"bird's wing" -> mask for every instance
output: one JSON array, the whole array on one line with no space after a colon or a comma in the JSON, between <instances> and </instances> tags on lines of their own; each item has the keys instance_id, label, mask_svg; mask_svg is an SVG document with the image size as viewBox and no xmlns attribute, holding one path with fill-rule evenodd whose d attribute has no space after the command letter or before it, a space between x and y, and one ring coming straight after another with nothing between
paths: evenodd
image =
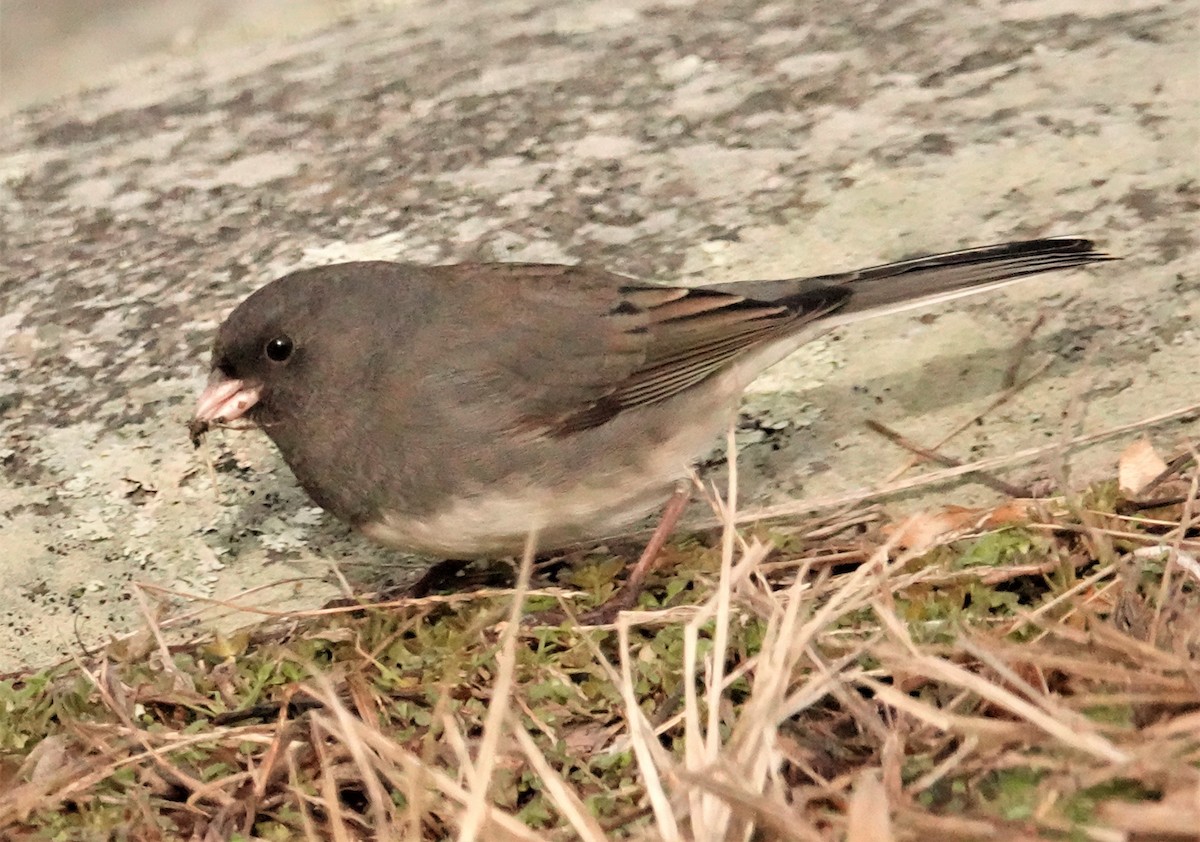
<instances>
[{"instance_id":1,"label":"bird's wing","mask_svg":"<svg viewBox=\"0 0 1200 842\"><path fill-rule=\"evenodd\" d=\"M580 267L520 264L460 264L444 268L447 282L458 282L467 298L462 305L486 311L478 314L489 327L487 342L477 341L474 353L462 353L471 338L463 336L453 357L459 369L449 375L467 388L486 391L507 383L510 398L520 407L516 427L555 437L602 424L627 409L668 399L713 375L742 353L836 309L850 294L836 287L822 287L782 303L765 303L727 292L645 284L608 272ZM503 291L503 295L490 293L488 287Z\"/></svg>"}]
</instances>

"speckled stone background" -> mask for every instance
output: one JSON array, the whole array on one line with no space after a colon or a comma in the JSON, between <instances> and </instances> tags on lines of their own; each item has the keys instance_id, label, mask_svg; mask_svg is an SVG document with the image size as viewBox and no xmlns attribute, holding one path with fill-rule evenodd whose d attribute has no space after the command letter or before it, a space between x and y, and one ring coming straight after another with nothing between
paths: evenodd
<instances>
[{"instance_id":1,"label":"speckled stone background","mask_svg":"<svg viewBox=\"0 0 1200 842\"><path fill-rule=\"evenodd\" d=\"M745 494L763 503L869 486L907 459L861 426L875 417L928 444L990 401L1028 325L1045 314L1025 366L1050 365L1033 386L946 448L963 459L997 455L1200 401L1197 336L1200 210L1200 2L1111 0L866 1L633 0L393 4L300 36L144 63L101 88L13 113L0 126L0 309L0 669L44 662L138 622L131 581L226 598L265 583L304 578L243 601L311 608L336 592L326 577L333 562L362 583L399 559L369 546L310 506L260 434L219 435L211 441L219 495L184 432L215 326L234 303L269 279L295 267L368 256L428 262L480 259L592 262L642 278L692 281L819 273L949 248L1052 233L1092 235L1127 261L1032 281L1009 293L844 330L810 346L757 384L746 412ZM1071 484L1111 471L1123 442L1117 439L1071 456ZM1152 431L1166 451L1197 430L1188 419ZM1055 459L1021 467L1017 479L1063 475ZM959 502L987 499L990 493L966 484L949 490Z\"/></svg>"}]
</instances>

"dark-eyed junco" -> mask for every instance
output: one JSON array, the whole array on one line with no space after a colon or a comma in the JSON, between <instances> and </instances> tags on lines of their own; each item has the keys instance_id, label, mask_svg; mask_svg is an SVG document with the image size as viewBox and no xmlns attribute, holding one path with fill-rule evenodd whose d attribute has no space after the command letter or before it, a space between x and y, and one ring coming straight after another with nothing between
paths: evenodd
<instances>
[{"instance_id":1,"label":"dark-eyed junco","mask_svg":"<svg viewBox=\"0 0 1200 842\"><path fill-rule=\"evenodd\" d=\"M518 552L533 529L542 551L612 534L660 505L731 420L746 384L825 327L987 290L1028 275L1110 259L1085 239L1054 237L934 255L841 274L688 288L649 284L597 269L562 265L466 264L429 267L385 262L355 262L293 272L254 292L231 313L220 329L212 352L212 372L191 426L194 439L213 425L249 418L271 438L312 500L379 543L445 558L469 558Z\"/></svg>"}]
</instances>

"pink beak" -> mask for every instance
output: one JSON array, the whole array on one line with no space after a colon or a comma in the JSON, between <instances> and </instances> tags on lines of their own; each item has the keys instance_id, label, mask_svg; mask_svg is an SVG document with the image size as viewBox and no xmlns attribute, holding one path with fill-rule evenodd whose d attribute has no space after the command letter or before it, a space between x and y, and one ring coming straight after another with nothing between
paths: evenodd
<instances>
[{"instance_id":1,"label":"pink beak","mask_svg":"<svg viewBox=\"0 0 1200 842\"><path fill-rule=\"evenodd\" d=\"M250 384L243 380L230 378L215 370L210 376L208 384L198 399L192 425L205 429L211 424L226 423L240 418L260 400L261 386Z\"/></svg>"}]
</instances>

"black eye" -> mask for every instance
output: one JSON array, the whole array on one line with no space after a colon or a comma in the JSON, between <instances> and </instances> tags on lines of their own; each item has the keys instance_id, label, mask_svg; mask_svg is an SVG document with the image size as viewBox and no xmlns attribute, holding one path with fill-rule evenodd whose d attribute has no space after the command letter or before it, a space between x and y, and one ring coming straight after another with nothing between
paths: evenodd
<instances>
[{"instance_id":1,"label":"black eye","mask_svg":"<svg viewBox=\"0 0 1200 842\"><path fill-rule=\"evenodd\" d=\"M285 362L291 355L293 351L293 342L288 336L279 336L268 341L265 347L265 353L268 358L275 362Z\"/></svg>"}]
</instances>

